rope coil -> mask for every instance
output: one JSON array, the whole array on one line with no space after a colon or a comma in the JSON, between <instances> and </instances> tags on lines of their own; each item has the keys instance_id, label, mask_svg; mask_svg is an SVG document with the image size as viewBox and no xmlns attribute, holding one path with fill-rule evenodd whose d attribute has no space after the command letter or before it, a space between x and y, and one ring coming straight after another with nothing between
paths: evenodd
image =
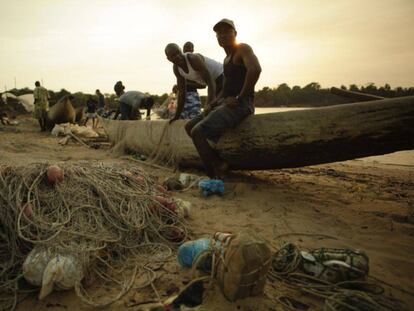
<instances>
[{"instance_id":1,"label":"rope coil","mask_svg":"<svg viewBox=\"0 0 414 311\"><path fill-rule=\"evenodd\" d=\"M84 302L94 306L105 306L117 300L134 287L135 276L151 274L145 286L150 285L155 276L146 265L151 262L164 262L172 255L172 248L187 238L188 232L188 224L175 213L162 205L153 196L163 196L155 180L140 169L131 166L79 163L75 164L59 164L64 172L64 178L62 182L53 186L48 183L46 177L47 164L34 164L22 167L0 166L0 246L0 310L13 310L20 298L26 294L19 281L22 277L22 264L30 250L36 245L43 246L57 253L70 253L81 258L86 271L86 280L100 280L106 285L110 284L119 288L118 294L111 299L98 299L88 292L80 282L75 286L76 292Z\"/></svg>"}]
</instances>

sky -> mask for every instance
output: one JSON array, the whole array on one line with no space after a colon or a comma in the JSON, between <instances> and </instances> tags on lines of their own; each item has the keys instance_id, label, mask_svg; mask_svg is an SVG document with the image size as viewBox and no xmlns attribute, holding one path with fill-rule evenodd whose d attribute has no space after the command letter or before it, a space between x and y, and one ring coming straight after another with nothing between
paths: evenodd
<instances>
[{"instance_id":1,"label":"sky","mask_svg":"<svg viewBox=\"0 0 414 311\"><path fill-rule=\"evenodd\" d=\"M187 41L192 41L197 52L221 62L225 56L224 50L218 45L212 28L216 22L223 18L233 19L237 29L237 40L250 45L260 61L263 70L255 89L274 87L282 83L303 86L311 82L318 82L325 87L355 84L360 85L374 84L408 87L414 87L414 0L252 0L222 1L210 0L109 0L0 0L0 90L26 87L33 88L36 80L43 81L44 86L55 91L65 88L71 92L93 93L97 88L106 93L112 93L115 82L121 79L128 90L136 90L160 95L170 91L175 81L171 65L166 58L164 52L165 45L172 42L182 45Z\"/></svg>"}]
</instances>

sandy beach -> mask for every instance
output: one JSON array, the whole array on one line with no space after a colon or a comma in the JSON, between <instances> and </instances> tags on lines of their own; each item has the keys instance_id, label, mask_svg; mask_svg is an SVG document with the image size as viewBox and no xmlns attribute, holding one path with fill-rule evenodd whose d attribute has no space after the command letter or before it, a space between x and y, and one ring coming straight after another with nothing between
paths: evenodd
<instances>
[{"instance_id":1,"label":"sandy beach","mask_svg":"<svg viewBox=\"0 0 414 311\"><path fill-rule=\"evenodd\" d=\"M250 228L258 232L270 242L274 250L284 242L292 242L304 249L326 247L362 249L370 258L370 275L392 286L384 285L387 293L403 301L410 307L414 306L414 183L414 149L386 155L316 166L292 169L244 172L240 171L230 172L224 180L226 189L225 196L203 197L197 189L172 194L176 197L189 201L193 204L189 221L192 231L191 238L197 238L211 234L217 231L236 232L243 228ZM18 126L0 126L0 164L24 165L36 162L85 161L111 163L122 162L132 166L141 165L162 182L167 177L175 176L172 170L152 167L122 158L113 157L108 148L90 149L73 142L61 147L57 138L47 133L40 133L35 120L20 116ZM283 310L277 299L286 294L309 305L308 310L320 310L321 303L300 293L288 292L278 284L269 283L265 286L265 295L230 303L225 300L216 286L212 286L205 294L202 310ZM156 270L157 280L153 283L162 300L177 292L191 279L190 271L180 268L174 255L165 265ZM36 295L32 295L18 306L17 310L92 310L78 299L73 291L55 292L42 301L37 300ZM145 310L141 302L158 300L151 286L138 290L133 290L118 302L101 310ZM201 171L185 171L200 175Z\"/></svg>"}]
</instances>

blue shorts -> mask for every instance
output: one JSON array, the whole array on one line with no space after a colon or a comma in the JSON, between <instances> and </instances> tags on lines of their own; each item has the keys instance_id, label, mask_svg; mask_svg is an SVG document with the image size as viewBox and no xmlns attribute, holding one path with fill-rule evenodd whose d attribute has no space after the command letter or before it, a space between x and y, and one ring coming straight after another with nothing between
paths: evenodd
<instances>
[{"instance_id":1,"label":"blue shorts","mask_svg":"<svg viewBox=\"0 0 414 311\"><path fill-rule=\"evenodd\" d=\"M236 127L240 122L248 116L254 113L253 97L249 97L241 100L238 106L231 108L225 105L220 105L216 107L206 116L201 115L191 120L187 123L187 127L192 129L197 128L202 131L205 136L212 141L217 142L219 138L223 135L226 130Z\"/></svg>"},{"instance_id":2,"label":"blue shorts","mask_svg":"<svg viewBox=\"0 0 414 311\"><path fill-rule=\"evenodd\" d=\"M200 98L198 92L192 92L187 91L183 110L180 116L180 119L191 119L195 118L201 114L201 105Z\"/></svg>"}]
</instances>

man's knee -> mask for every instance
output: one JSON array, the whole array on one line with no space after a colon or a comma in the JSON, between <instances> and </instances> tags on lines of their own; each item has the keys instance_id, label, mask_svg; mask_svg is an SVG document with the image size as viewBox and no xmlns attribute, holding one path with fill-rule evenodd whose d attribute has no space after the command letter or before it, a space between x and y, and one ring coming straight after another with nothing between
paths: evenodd
<instances>
[{"instance_id":1,"label":"man's knee","mask_svg":"<svg viewBox=\"0 0 414 311\"><path fill-rule=\"evenodd\" d=\"M199 124L199 122L203 119L198 116L194 118L189 120L185 125L185 129L187 133L191 138L192 136L192 134L191 133L193 128Z\"/></svg>"},{"instance_id":2,"label":"man's knee","mask_svg":"<svg viewBox=\"0 0 414 311\"><path fill-rule=\"evenodd\" d=\"M194 139L206 139L206 136L203 131L201 126L200 125L196 125L191 129L190 134L190 136Z\"/></svg>"},{"instance_id":3,"label":"man's knee","mask_svg":"<svg viewBox=\"0 0 414 311\"><path fill-rule=\"evenodd\" d=\"M190 136L191 138L191 132L194 126L192 126L194 125L190 123L192 122L187 122L185 125L185 130L189 137Z\"/></svg>"}]
</instances>

